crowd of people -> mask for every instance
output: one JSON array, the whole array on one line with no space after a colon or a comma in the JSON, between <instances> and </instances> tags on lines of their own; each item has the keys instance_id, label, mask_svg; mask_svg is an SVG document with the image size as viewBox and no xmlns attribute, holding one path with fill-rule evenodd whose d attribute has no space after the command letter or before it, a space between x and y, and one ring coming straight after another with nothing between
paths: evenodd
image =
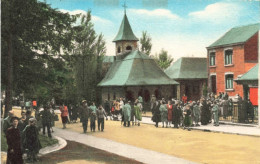
<instances>
[{"instance_id":1,"label":"crowd of people","mask_svg":"<svg viewBox=\"0 0 260 164\"><path fill-rule=\"evenodd\" d=\"M169 127L172 123L174 128L182 127L189 130L191 126L195 126L206 125L213 121L213 126L219 126L219 117L223 117L223 119L227 119L228 117L233 118L234 114L234 104L235 102L237 107L238 113L238 123L249 123L249 119L253 124L254 120L254 108L250 100L246 99L242 100L242 98L237 94L234 100L230 98L227 93L220 92L219 95L214 95L216 94L211 93L197 101L188 101L186 95L183 96L181 100L172 99L167 101L162 98L162 100L157 101L153 95L151 101L152 120L155 122L155 126L158 127L158 123L162 121L162 127Z\"/></svg>"},{"instance_id":2,"label":"crowd of people","mask_svg":"<svg viewBox=\"0 0 260 164\"><path fill-rule=\"evenodd\" d=\"M228 93L220 93L217 95L211 93L197 101L189 101L186 95L183 95L182 100L172 99L167 101L163 98L158 101L153 94L150 100L150 110L152 113L152 121L155 122L155 127L159 128L159 122L162 122L162 128L168 128L168 127L188 129L189 131L191 126L207 125L213 121L213 126L219 126L219 117L223 117L223 119L234 116L233 109L235 103L238 110L238 122L245 123L249 123L249 120L254 121L254 108L250 100L245 99L243 100L238 94L234 99L229 98ZM36 100L35 102L26 101L25 103L21 103L21 117L19 118L15 116L13 111L9 111L8 115L3 122L3 131L7 139L8 149L7 161L13 163L22 163L22 155L26 152L28 161L37 161L37 155L41 147L38 135L42 128L42 134L45 135L47 128L47 134L51 139L52 128L58 120L58 116L54 113L55 107L54 105L49 105L43 106L43 110L39 110ZM96 106L94 101L89 106L86 100L84 100L78 105L69 105L67 106L64 104L59 107L63 129L65 129L67 123L77 123L78 118L82 124L83 132L87 134L88 124L90 120L90 131L95 133L97 121L98 131L104 132L105 117L107 120L110 115L110 120L121 120L121 124L125 127L130 127L132 121L132 126L136 125L140 126L140 121L142 121L142 114L144 110L143 100L140 95L134 102L128 101L122 97L116 100L111 103L106 99L103 105ZM35 116L31 115L34 110Z\"/></svg>"}]
</instances>

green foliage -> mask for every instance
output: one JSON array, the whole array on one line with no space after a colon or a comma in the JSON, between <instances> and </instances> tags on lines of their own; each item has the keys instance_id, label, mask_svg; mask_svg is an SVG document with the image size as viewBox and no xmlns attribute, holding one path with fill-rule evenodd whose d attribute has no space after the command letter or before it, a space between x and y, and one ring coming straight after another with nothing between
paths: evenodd
<instances>
[{"instance_id":1,"label":"green foliage","mask_svg":"<svg viewBox=\"0 0 260 164\"><path fill-rule=\"evenodd\" d=\"M148 33L147 35L147 31L143 31L142 33L142 37L140 38L141 50L143 52L149 56L151 52L152 45L151 40L152 40L150 36L149 35Z\"/></svg>"},{"instance_id":2,"label":"green foliage","mask_svg":"<svg viewBox=\"0 0 260 164\"><path fill-rule=\"evenodd\" d=\"M155 60L160 67L161 68L164 70L170 66L174 59L169 55L168 56L168 52L163 49L162 49L160 53L155 55L156 56L153 56Z\"/></svg>"},{"instance_id":3,"label":"green foliage","mask_svg":"<svg viewBox=\"0 0 260 164\"><path fill-rule=\"evenodd\" d=\"M64 60L60 58L61 52L66 54L73 49L72 39L73 35L72 30L72 24L76 21L76 17L68 14L61 13L61 12L51 8L48 4L34 0L21 1L15 0L2 0L2 33L1 37L2 41L1 44L2 48L1 55L2 59L1 64L2 75L1 88L4 90L8 88L7 86L12 86L12 90L16 93L13 95L18 95L25 92L26 98L38 98L40 102L46 102L48 97L53 95L52 91L59 90L54 87L60 87L65 83L64 76ZM7 63L8 59L10 59L12 64ZM10 69L11 75L7 73ZM7 79L11 76L11 81Z\"/></svg>"},{"instance_id":4,"label":"green foliage","mask_svg":"<svg viewBox=\"0 0 260 164\"><path fill-rule=\"evenodd\" d=\"M73 54L74 60L73 64L73 68L75 76L75 82L77 90L77 94L78 94L80 99L86 99L89 101L99 101L101 96L100 89L96 86L102 79L101 75L102 71L102 65L103 57L106 51L104 38L103 40L103 34L97 35L94 30L93 25L91 21L91 13L92 12L88 11L87 15L81 15L81 24L74 27L75 35L75 50Z\"/></svg>"}]
</instances>

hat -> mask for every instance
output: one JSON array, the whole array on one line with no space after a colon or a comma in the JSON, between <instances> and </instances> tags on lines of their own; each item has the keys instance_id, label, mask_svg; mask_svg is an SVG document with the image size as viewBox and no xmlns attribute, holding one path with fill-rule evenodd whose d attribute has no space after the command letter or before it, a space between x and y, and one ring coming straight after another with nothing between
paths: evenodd
<instances>
[{"instance_id":1,"label":"hat","mask_svg":"<svg viewBox=\"0 0 260 164\"><path fill-rule=\"evenodd\" d=\"M35 118L31 118L30 117L29 122L35 122L37 120Z\"/></svg>"},{"instance_id":2,"label":"hat","mask_svg":"<svg viewBox=\"0 0 260 164\"><path fill-rule=\"evenodd\" d=\"M19 122L19 118L15 116L13 117L12 117L10 121L13 122L14 120L18 120Z\"/></svg>"},{"instance_id":3,"label":"hat","mask_svg":"<svg viewBox=\"0 0 260 164\"><path fill-rule=\"evenodd\" d=\"M82 100L82 103L86 102L88 100Z\"/></svg>"},{"instance_id":4,"label":"hat","mask_svg":"<svg viewBox=\"0 0 260 164\"><path fill-rule=\"evenodd\" d=\"M11 114L14 114L14 111L11 110L7 113Z\"/></svg>"}]
</instances>

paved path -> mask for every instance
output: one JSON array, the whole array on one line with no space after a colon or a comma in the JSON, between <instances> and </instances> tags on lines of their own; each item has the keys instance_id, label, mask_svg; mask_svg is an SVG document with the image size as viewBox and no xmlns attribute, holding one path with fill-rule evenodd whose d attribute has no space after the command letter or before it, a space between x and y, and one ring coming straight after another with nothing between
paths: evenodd
<instances>
[{"instance_id":1,"label":"paved path","mask_svg":"<svg viewBox=\"0 0 260 164\"><path fill-rule=\"evenodd\" d=\"M255 127L240 126L234 125L220 124L220 126L216 127L217 126L213 126L213 124L208 124L210 125L196 127L192 127L192 129L204 131L219 132L233 134L244 135L255 136L260 137L260 128L255 126ZM143 117L142 119L142 123L149 124L154 124L156 123L152 122L150 117ZM161 125L160 123L159 125Z\"/></svg>"},{"instance_id":2,"label":"paved path","mask_svg":"<svg viewBox=\"0 0 260 164\"><path fill-rule=\"evenodd\" d=\"M137 147L130 145L124 144L107 139L96 137L86 134L61 129L57 128L54 128L55 133L54 131L53 135L64 138L64 139L72 141L75 141L89 146L102 150L112 153L139 161L143 163L156 164L161 163L166 164L170 163L183 164L188 164L195 163L183 159L172 156L165 154Z\"/></svg>"}]
</instances>

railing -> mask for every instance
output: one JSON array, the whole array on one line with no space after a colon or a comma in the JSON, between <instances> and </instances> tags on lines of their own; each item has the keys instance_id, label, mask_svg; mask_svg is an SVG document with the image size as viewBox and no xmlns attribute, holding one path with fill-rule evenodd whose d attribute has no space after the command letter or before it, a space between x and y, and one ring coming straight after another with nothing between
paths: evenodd
<instances>
[{"instance_id":1,"label":"railing","mask_svg":"<svg viewBox=\"0 0 260 164\"><path fill-rule=\"evenodd\" d=\"M254 116L252 121L252 117L249 114L245 112L243 114L245 115L241 116L243 111L239 111L239 108L237 103L235 103L234 102L233 107L232 107L228 109L228 114L224 119L224 117L220 112L220 121L224 121L236 123L244 123L257 124L258 122L258 106L254 106Z\"/></svg>"}]
</instances>

